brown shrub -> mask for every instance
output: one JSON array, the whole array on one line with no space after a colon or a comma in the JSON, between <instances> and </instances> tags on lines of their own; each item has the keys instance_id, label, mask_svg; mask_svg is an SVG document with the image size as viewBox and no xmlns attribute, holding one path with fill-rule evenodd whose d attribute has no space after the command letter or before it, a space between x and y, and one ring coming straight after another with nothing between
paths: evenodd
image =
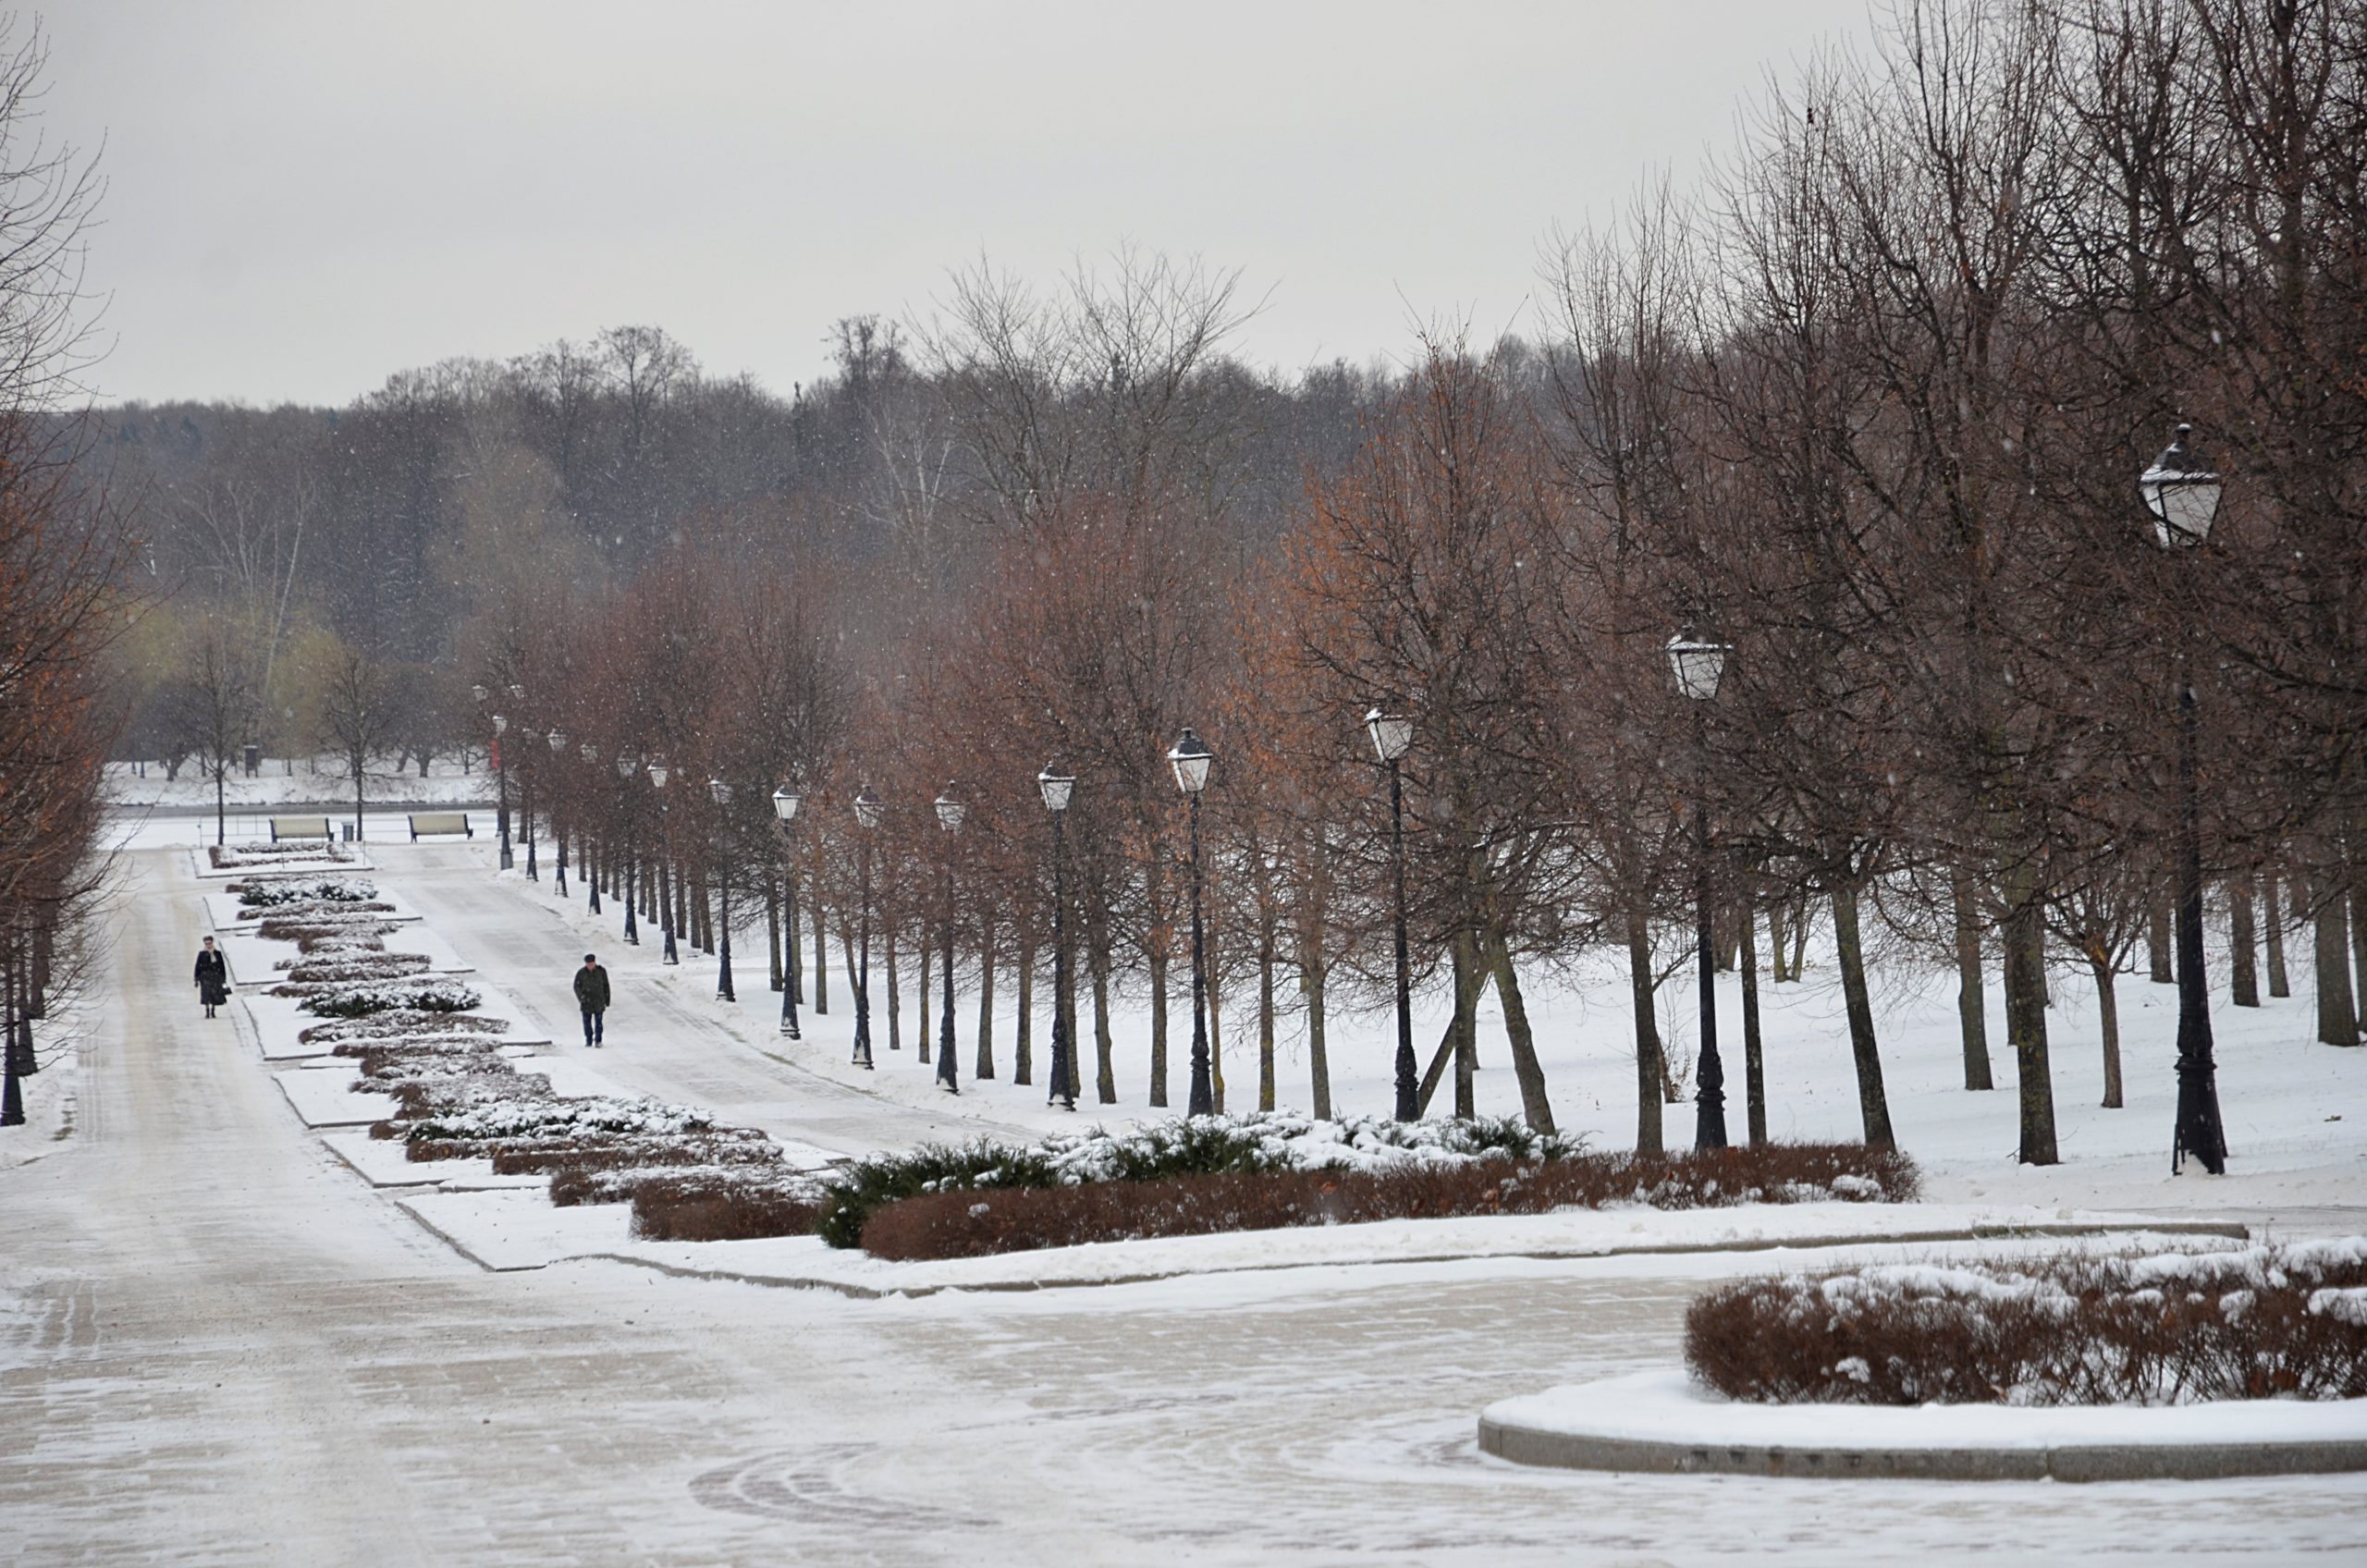
<instances>
[{"instance_id":1,"label":"brown shrub","mask_svg":"<svg viewBox=\"0 0 2367 1568\"><path fill-rule=\"evenodd\" d=\"M1404 1165L1376 1171L1316 1170L1204 1175L1026 1189L969 1189L925 1194L889 1205L869 1215L861 1231L864 1250L888 1259L926 1259L979 1256L1086 1243L1391 1219L1539 1213L1629 1201L1668 1209L1834 1199L1904 1201L1914 1197L1918 1180L1912 1162L1900 1154L1852 1145L1777 1145L1670 1156L1587 1155L1535 1163L1486 1159L1447 1164Z\"/></svg>"},{"instance_id":2,"label":"brown shrub","mask_svg":"<svg viewBox=\"0 0 2367 1568\"><path fill-rule=\"evenodd\" d=\"M823 1213L820 1186L810 1179L789 1173L764 1172L742 1167L725 1167L653 1175L634 1186L632 1194L633 1235L646 1240L688 1242L752 1239L812 1233Z\"/></svg>"},{"instance_id":3,"label":"brown shrub","mask_svg":"<svg viewBox=\"0 0 2367 1568\"><path fill-rule=\"evenodd\" d=\"M2062 1405L2270 1398L2343 1399L2367 1396L2367 1240L2349 1240L2143 1257L2065 1254L2042 1258L1949 1267L1892 1266L1822 1276L1789 1276L1728 1284L1697 1297L1686 1313L1686 1354L1690 1370L1707 1386L1735 1400L1884 1404L1972 1403Z\"/></svg>"}]
</instances>

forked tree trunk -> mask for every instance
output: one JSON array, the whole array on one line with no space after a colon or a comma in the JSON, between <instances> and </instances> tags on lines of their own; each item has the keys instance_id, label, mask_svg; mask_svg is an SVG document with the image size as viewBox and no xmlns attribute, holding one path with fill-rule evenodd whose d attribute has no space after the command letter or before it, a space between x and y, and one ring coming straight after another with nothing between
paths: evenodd
<instances>
[{"instance_id":1,"label":"forked tree trunk","mask_svg":"<svg viewBox=\"0 0 2367 1568\"><path fill-rule=\"evenodd\" d=\"M1524 1118L1530 1128L1543 1133L1557 1130L1548 1096L1545 1076L1536 1052L1533 1032L1507 943L1499 936L1492 944L1491 962L1493 974L1504 1016L1509 1049L1522 1098Z\"/></svg>"},{"instance_id":2,"label":"forked tree trunk","mask_svg":"<svg viewBox=\"0 0 2367 1568\"><path fill-rule=\"evenodd\" d=\"M2227 890L2230 912L2230 999L2234 1006L2256 1008L2261 1005L2256 963L2257 938L2254 925L2254 902L2250 882L2248 877L2230 882Z\"/></svg>"},{"instance_id":3,"label":"forked tree trunk","mask_svg":"<svg viewBox=\"0 0 2367 1568\"><path fill-rule=\"evenodd\" d=\"M2103 1053L2103 1092L2102 1106L2105 1109L2123 1109L2124 1092L2115 968L2102 943L2091 939L2082 949L2091 970L2097 992Z\"/></svg>"},{"instance_id":4,"label":"forked tree trunk","mask_svg":"<svg viewBox=\"0 0 2367 1568\"><path fill-rule=\"evenodd\" d=\"M1657 1027L1649 924L1642 910L1631 907L1625 914L1632 1009L1635 1028L1637 1099L1637 1153L1655 1157L1664 1152L1662 1137L1662 1049Z\"/></svg>"},{"instance_id":5,"label":"forked tree trunk","mask_svg":"<svg viewBox=\"0 0 2367 1568\"><path fill-rule=\"evenodd\" d=\"M1856 888L1845 885L1834 888L1832 895L1836 941L1836 958L1842 980L1859 1097L1864 1141L1868 1147L1889 1148L1895 1146L1889 1113L1864 967Z\"/></svg>"},{"instance_id":6,"label":"forked tree trunk","mask_svg":"<svg viewBox=\"0 0 2367 1568\"><path fill-rule=\"evenodd\" d=\"M1951 877L1956 957L1959 985L1957 1003L1963 1059L1964 1084L1967 1091L1990 1091L1994 1085L1985 1032L1985 1009L1980 923L1969 876L1958 869Z\"/></svg>"},{"instance_id":7,"label":"forked tree trunk","mask_svg":"<svg viewBox=\"0 0 2367 1568\"><path fill-rule=\"evenodd\" d=\"M2036 909L2028 898L2017 898L2006 923L2005 937L2006 1018L2009 1040L2017 1063L2020 1141L2017 1158L2023 1164L2054 1165L2058 1159L2042 978L2043 962L2042 930Z\"/></svg>"}]
</instances>

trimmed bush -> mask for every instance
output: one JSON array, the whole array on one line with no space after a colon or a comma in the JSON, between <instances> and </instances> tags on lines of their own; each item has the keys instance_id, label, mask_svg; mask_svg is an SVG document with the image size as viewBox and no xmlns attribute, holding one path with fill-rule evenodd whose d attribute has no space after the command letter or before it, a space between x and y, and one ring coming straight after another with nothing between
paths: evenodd
<instances>
[{"instance_id":1,"label":"trimmed bush","mask_svg":"<svg viewBox=\"0 0 2367 1568\"><path fill-rule=\"evenodd\" d=\"M258 935L267 939L295 942L300 947L307 938L374 937L382 937L399 927L375 913L355 913L337 915L320 914L291 915L276 914L266 916L258 926Z\"/></svg>"},{"instance_id":2,"label":"trimmed bush","mask_svg":"<svg viewBox=\"0 0 2367 1568\"><path fill-rule=\"evenodd\" d=\"M305 996L299 1003L304 1011L324 1018L350 1019L396 1011L428 1013L460 1012L477 1007L483 998L475 989L452 979L424 979L407 983L386 982L354 984Z\"/></svg>"},{"instance_id":3,"label":"trimmed bush","mask_svg":"<svg viewBox=\"0 0 2367 1568\"><path fill-rule=\"evenodd\" d=\"M877 1207L861 1226L860 1245L875 1256L899 1260L957 1257L1099 1242L1380 1220L1539 1213L1625 1202L1662 1208L1691 1208L1761 1202L1908 1201L1918 1189L1914 1167L1903 1155L1855 1145L1777 1145L1652 1158L1618 1154L1527 1161L1491 1158L1398 1164L1380 1169L1248 1171L1001 1191L939 1190ZM840 1215L834 1207L821 1232L831 1243Z\"/></svg>"},{"instance_id":4,"label":"trimmed bush","mask_svg":"<svg viewBox=\"0 0 2367 1568\"><path fill-rule=\"evenodd\" d=\"M279 863L321 860L347 863L357 858L352 851L333 841L316 840L282 842L266 840L229 845L208 846L211 865L218 869L231 869L247 866L267 867Z\"/></svg>"},{"instance_id":5,"label":"trimmed bush","mask_svg":"<svg viewBox=\"0 0 2367 1568\"><path fill-rule=\"evenodd\" d=\"M359 878L283 876L232 885L241 905L255 909L277 909L294 905L356 905L380 909L390 907L371 902L378 897L374 884Z\"/></svg>"},{"instance_id":6,"label":"trimmed bush","mask_svg":"<svg viewBox=\"0 0 2367 1568\"><path fill-rule=\"evenodd\" d=\"M479 1105L460 1113L425 1118L410 1126L405 1135L412 1141L488 1142L513 1139L555 1139L601 1133L664 1135L707 1130L713 1123L705 1112L649 1098L588 1097L560 1100L526 1098Z\"/></svg>"},{"instance_id":7,"label":"trimmed bush","mask_svg":"<svg viewBox=\"0 0 2367 1568\"><path fill-rule=\"evenodd\" d=\"M362 957L344 956L316 962L301 962L289 969L287 979L271 989L271 995L301 997L360 985L403 980L426 974L430 962L424 954L377 954Z\"/></svg>"},{"instance_id":8,"label":"trimmed bush","mask_svg":"<svg viewBox=\"0 0 2367 1568\"><path fill-rule=\"evenodd\" d=\"M701 1133L676 1137L615 1136L604 1135L559 1143L508 1147L494 1153L494 1169L498 1174L558 1173L644 1167L739 1166L779 1166L784 1151L759 1130L715 1127Z\"/></svg>"},{"instance_id":9,"label":"trimmed bush","mask_svg":"<svg viewBox=\"0 0 2367 1568\"><path fill-rule=\"evenodd\" d=\"M340 1019L305 1027L299 1035L300 1043L337 1045L364 1042L386 1042L411 1039L420 1042L465 1035L495 1036L508 1033L511 1022L472 1014L458 1014L399 1009L350 1019ZM353 1055L359 1052L338 1049L332 1054Z\"/></svg>"},{"instance_id":10,"label":"trimmed bush","mask_svg":"<svg viewBox=\"0 0 2367 1568\"><path fill-rule=\"evenodd\" d=\"M1696 1297L1686 1317L1686 1357L1694 1377L1710 1388L1738 1401L1906 1405L1931 1403L1998 1403L2019 1405L2153 1404L2282 1397L2319 1400L2367 1397L2367 1237L2147 1256L2067 1254L2034 1259L1958 1266L1886 1266L1821 1276L1795 1275L1728 1284Z\"/></svg>"},{"instance_id":11,"label":"trimmed bush","mask_svg":"<svg viewBox=\"0 0 2367 1568\"><path fill-rule=\"evenodd\" d=\"M819 1187L809 1178L741 1167L725 1167L654 1174L634 1186L632 1194L633 1235L650 1241L694 1242L755 1239L812 1233L822 1214Z\"/></svg>"}]
</instances>

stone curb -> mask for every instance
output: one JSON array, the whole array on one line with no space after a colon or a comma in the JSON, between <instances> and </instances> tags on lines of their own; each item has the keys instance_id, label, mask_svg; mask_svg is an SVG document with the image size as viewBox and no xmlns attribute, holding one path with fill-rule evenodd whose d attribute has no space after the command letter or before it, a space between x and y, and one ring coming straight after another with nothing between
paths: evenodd
<instances>
[{"instance_id":1,"label":"stone curb","mask_svg":"<svg viewBox=\"0 0 2367 1568\"><path fill-rule=\"evenodd\" d=\"M2319 1474L2367 1470L2367 1439L2242 1444L2081 1444L2042 1448L1811 1448L1625 1439L1523 1427L1481 1417L1478 1445L1487 1453L1527 1465L1652 1474L1764 1476L1780 1477L2094 1482L2117 1480L2207 1479L2286 1474Z\"/></svg>"}]
</instances>

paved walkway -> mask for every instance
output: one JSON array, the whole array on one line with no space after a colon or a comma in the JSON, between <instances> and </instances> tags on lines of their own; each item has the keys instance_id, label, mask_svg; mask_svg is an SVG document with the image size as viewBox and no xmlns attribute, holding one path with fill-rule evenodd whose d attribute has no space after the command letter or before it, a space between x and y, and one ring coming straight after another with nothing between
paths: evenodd
<instances>
[{"instance_id":1,"label":"paved walkway","mask_svg":"<svg viewBox=\"0 0 2367 1568\"><path fill-rule=\"evenodd\" d=\"M1833 1485L1527 1472L1477 1453L1474 1413L1502 1396L1668 1362L1700 1266L1494 1264L1283 1274L1036 1295L869 1303L656 1277L606 1264L492 1277L430 1241L303 1135L245 1041L198 1016L184 979L198 919L190 886L168 855L139 855L117 934L112 996L86 1057L81 1123L67 1147L0 1178L0 1552L12 1563L497 1564L1358 1562L1448 1563L1678 1562L1742 1552L1809 1563L2171 1555L2246 1563L2352 1554L2367 1527L2367 1483L2347 1478L2094 1488Z\"/></svg>"}]
</instances>

